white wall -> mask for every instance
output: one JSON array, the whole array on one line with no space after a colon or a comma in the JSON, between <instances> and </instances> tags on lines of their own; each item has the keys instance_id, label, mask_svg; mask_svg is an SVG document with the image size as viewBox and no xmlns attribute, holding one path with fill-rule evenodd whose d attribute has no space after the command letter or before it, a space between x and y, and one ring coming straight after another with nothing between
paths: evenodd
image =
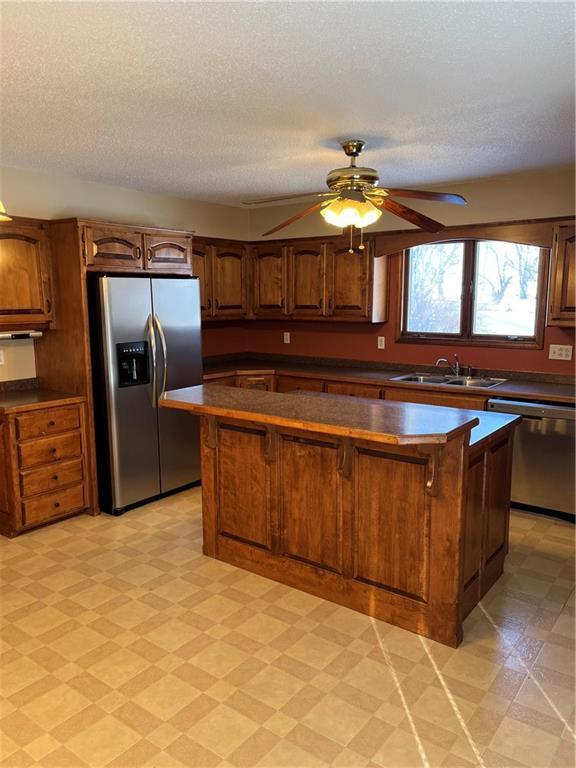
<instances>
[{"instance_id":1,"label":"white wall","mask_svg":"<svg viewBox=\"0 0 576 768\"><path fill-rule=\"evenodd\" d=\"M424 188L439 191L448 191L463 195L469 203L465 206L436 203L424 203L418 200L398 200L405 204L449 226L489 222L502 222L516 220L568 216L574 215L575 203L575 170L573 166L562 166L540 170ZM268 238L261 238L262 233L312 204L312 200L289 205L251 209L250 214L251 240L332 235L339 231L324 222L318 211ZM409 229L410 224L391 214L384 212L381 218L366 232Z\"/></svg>"}]
</instances>

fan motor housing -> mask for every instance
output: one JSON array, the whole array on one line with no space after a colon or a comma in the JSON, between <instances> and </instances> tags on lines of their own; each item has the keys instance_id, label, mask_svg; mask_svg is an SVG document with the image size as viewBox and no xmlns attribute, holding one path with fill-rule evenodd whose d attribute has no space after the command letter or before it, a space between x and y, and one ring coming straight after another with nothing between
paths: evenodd
<instances>
[{"instance_id":1,"label":"fan motor housing","mask_svg":"<svg viewBox=\"0 0 576 768\"><path fill-rule=\"evenodd\" d=\"M379 181L379 176L375 169L367 167L362 167L351 166L347 167L339 168L334 169L328 173L326 181L327 185L331 190L338 191L345 189L355 189L362 190L371 188L377 185Z\"/></svg>"}]
</instances>

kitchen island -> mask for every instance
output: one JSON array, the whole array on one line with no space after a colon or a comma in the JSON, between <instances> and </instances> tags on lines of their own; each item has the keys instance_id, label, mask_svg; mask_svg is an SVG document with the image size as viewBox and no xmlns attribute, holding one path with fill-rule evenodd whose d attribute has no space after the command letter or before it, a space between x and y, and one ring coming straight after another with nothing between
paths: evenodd
<instances>
[{"instance_id":1,"label":"kitchen island","mask_svg":"<svg viewBox=\"0 0 576 768\"><path fill-rule=\"evenodd\" d=\"M204 553L455 647L462 641L462 620L502 573L508 538L511 457L514 426L520 420L514 416L406 403L308 395L281 394L208 385L167 392L159 405L201 416L201 434Z\"/></svg>"}]
</instances>

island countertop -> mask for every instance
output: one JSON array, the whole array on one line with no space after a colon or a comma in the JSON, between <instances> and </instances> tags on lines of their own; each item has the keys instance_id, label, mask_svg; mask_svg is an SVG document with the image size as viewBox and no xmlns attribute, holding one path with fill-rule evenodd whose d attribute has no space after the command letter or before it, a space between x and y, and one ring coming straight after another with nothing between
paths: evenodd
<instances>
[{"instance_id":1,"label":"island countertop","mask_svg":"<svg viewBox=\"0 0 576 768\"><path fill-rule=\"evenodd\" d=\"M319 398L302 394L297 397L279 393L233 388L211 384L206 386L201 385L167 392L159 402L162 407L181 409L197 415L210 415L224 418L255 422L350 438L369 440L373 442L398 445L446 443L459 433L472 430L479 422L479 418L469 411L435 406L425 406L404 402L368 401L348 398L344 404L341 399Z\"/></svg>"}]
</instances>

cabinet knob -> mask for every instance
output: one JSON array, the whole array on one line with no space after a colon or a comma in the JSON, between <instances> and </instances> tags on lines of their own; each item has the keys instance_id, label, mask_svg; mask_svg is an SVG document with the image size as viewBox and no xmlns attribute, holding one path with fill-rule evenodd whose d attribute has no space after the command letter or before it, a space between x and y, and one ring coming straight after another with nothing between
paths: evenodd
<instances>
[{"instance_id":1,"label":"cabinet knob","mask_svg":"<svg viewBox=\"0 0 576 768\"><path fill-rule=\"evenodd\" d=\"M55 426L55 422L54 420L50 420L48 423L48 426L51 427Z\"/></svg>"},{"instance_id":2,"label":"cabinet knob","mask_svg":"<svg viewBox=\"0 0 576 768\"><path fill-rule=\"evenodd\" d=\"M60 502L54 502L54 508L59 508L60 506Z\"/></svg>"},{"instance_id":3,"label":"cabinet knob","mask_svg":"<svg viewBox=\"0 0 576 768\"><path fill-rule=\"evenodd\" d=\"M58 481L59 477L57 474L55 475L53 475L52 478L53 481Z\"/></svg>"},{"instance_id":4,"label":"cabinet knob","mask_svg":"<svg viewBox=\"0 0 576 768\"><path fill-rule=\"evenodd\" d=\"M57 451L58 450L54 447L52 448L50 448L50 453L53 455L55 455Z\"/></svg>"}]
</instances>

